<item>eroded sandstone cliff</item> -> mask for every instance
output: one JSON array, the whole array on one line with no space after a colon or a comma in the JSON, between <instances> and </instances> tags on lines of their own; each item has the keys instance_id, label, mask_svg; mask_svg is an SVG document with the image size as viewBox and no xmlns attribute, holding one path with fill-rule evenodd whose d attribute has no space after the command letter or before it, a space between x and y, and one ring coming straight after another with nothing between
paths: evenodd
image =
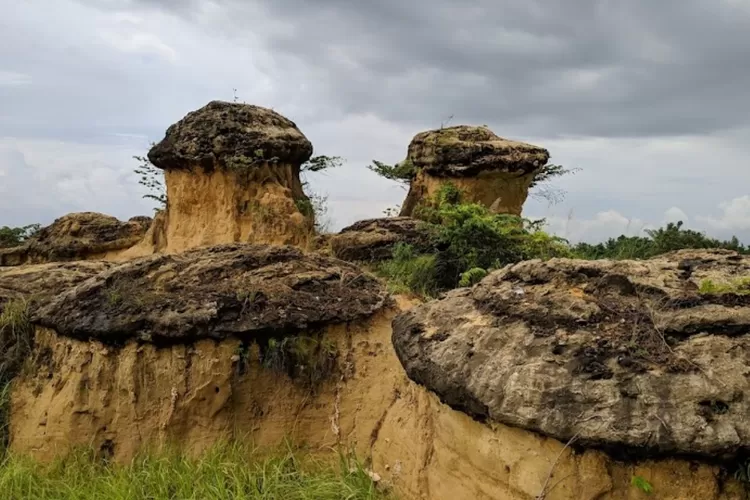
<instances>
[{"instance_id":1,"label":"eroded sandstone cliff","mask_svg":"<svg viewBox=\"0 0 750 500\"><path fill-rule=\"evenodd\" d=\"M691 254L640 263L529 262L493 274L471 291L452 292L444 300L412 307L404 299L393 305L379 283L354 266L332 258L304 254L292 248L257 245L228 245L171 256L151 256L109 269L69 289L35 313L34 370L25 371L13 384L11 448L47 460L78 445L92 446L102 454L126 461L142 447L170 443L198 453L220 440L235 438L270 447L287 437L323 453L351 447L404 498L455 499L637 499L643 494L630 484L635 475L647 479L660 499L744 499L744 492L720 467L700 461L639 457L635 462L619 462L589 445L602 446L587 433L584 418L568 422L581 439L569 447L546 428L527 430L518 419L533 415L539 423L560 422L554 415L590 401L589 413L606 417L608 410L597 398L614 381L631 376L640 392L620 412L630 411L632 425L643 425L661 445L665 433L649 419L657 397L690 398L649 392L659 385L647 379L704 376L704 389L723 397L708 375L690 370L670 372L664 362L631 356L631 369L617 357L589 356L585 347L602 348L589 338L594 324L602 325L596 334L612 342L624 331L617 320L593 309L585 297L608 298L619 308L636 300L629 290L653 300L662 293L678 299L707 279L718 283L743 274L747 262L734 254ZM531 407L537 394L550 394L541 375L549 369L572 387L566 399L547 399L555 405ZM524 373L523 383L512 386L517 421L504 423L501 417L503 381L512 370ZM741 428L732 407L696 428L696 436L706 429ZM725 296L702 305L728 309L733 300L739 307L731 325L741 325L742 300ZM725 374L704 357L722 354L710 349L690 360L716 376ZM671 399L663 399L658 417L672 425ZM537 317L539 330L505 327L503 321L529 323ZM739 339L715 332L702 319L703 338ZM546 314L569 330L565 336L542 321ZM682 327L679 342L696 342L701 336ZM743 359L741 347L725 353L733 367ZM555 360L559 357L583 363L559 368ZM450 394L463 391L469 404L457 404ZM611 378L591 368L610 367ZM682 305L688 312L702 306L688 302ZM614 439L621 439L623 426L613 430ZM579 332L569 326L583 316ZM463 347L474 339L471 356ZM680 355L680 343L669 346ZM726 381L734 388L738 375Z\"/></svg>"}]
</instances>

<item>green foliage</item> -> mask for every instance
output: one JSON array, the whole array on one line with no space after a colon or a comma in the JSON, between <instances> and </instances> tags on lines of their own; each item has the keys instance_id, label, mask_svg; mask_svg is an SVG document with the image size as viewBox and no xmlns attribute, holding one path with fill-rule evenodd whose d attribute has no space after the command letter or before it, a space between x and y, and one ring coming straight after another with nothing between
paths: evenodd
<instances>
[{"instance_id":1,"label":"green foliage","mask_svg":"<svg viewBox=\"0 0 750 500\"><path fill-rule=\"evenodd\" d=\"M270 337L261 350L261 355L263 367L285 373L291 378L309 389L314 390L334 372L338 355L338 350L335 344L330 341L308 336L287 336L280 339Z\"/></svg>"},{"instance_id":2,"label":"green foliage","mask_svg":"<svg viewBox=\"0 0 750 500\"><path fill-rule=\"evenodd\" d=\"M453 186L447 183L442 186L434 199L419 207L419 217L424 221L431 236L433 252L423 255L416 255L413 248L406 245L397 245L394 250L393 259L380 264L378 271L397 289L407 289L415 293L428 297L459 286L463 283L472 284L479 274L476 269L486 272L518 261L536 258L544 259L571 255L566 241L541 231L542 221L532 221L509 215L492 213L482 205L460 203L460 192Z\"/></svg>"},{"instance_id":3,"label":"green foliage","mask_svg":"<svg viewBox=\"0 0 750 500\"><path fill-rule=\"evenodd\" d=\"M547 182L551 179L579 171L579 169L567 169L561 165L551 164L546 164L536 173L530 186L531 189L542 183Z\"/></svg>"},{"instance_id":4,"label":"green foliage","mask_svg":"<svg viewBox=\"0 0 750 500\"><path fill-rule=\"evenodd\" d=\"M12 380L31 350L34 330L30 320L30 309L29 302L24 299L16 299L5 303L0 316L0 386Z\"/></svg>"},{"instance_id":5,"label":"green foliage","mask_svg":"<svg viewBox=\"0 0 750 500\"><path fill-rule=\"evenodd\" d=\"M415 293L424 297L432 297L438 294L436 267L436 256L431 254L418 255L410 244L397 243L393 251L393 258L383 262L377 267L376 272L387 280L389 287L393 293Z\"/></svg>"},{"instance_id":6,"label":"green foliage","mask_svg":"<svg viewBox=\"0 0 750 500\"><path fill-rule=\"evenodd\" d=\"M750 483L750 459L741 459L736 462L735 466L735 470L733 475L735 479L743 483Z\"/></svg>"},{"instance_id":7,"label":"green foliage","mask_svg":"<svg viewBox=\"0 0 750 500\"><path fill-rule=\"evenodd\" d=\"M641 491L647 494L651 494L653 491L653 487L650 482L641 476L634 475L631 479L631 485L635 487Z\"/></svg>"},{"instance_id":8,"label":"green foliage","mask_svg":"<svg viewBox=\"0 0 750 500\"><path fill-rule=\"evenodd\" d=\"M332 168L340 167L343 163L343 158L336 156L330 156L320 155L311 158L301 166L300 171L303 172L318 172Z\"/></svg>"},{"instance_id":9,"label":"green foliage","mask_svg":"<svg viewBox=\"0 0 750 500\"><path fill-rule=\"evenodd\" d=\"M313 216L315 223L315 230L319 233L324 233L329 230L330 222L328 215L328 196L320 193L313 192L308 194L309 200L297 200L297 207L304 216ZM301 181L303 189L309 187L309 182L306 178L306 173L316 173L339 167L343 164L343 158L336 156L329 156L321 155L312 158L303 164L300 169L301 175Z\"/></svg>"},{"instance_id":10,"label":"green foliage","mask_svg":"<svg viewBox=\"0 0 750 500\"><path fill-rule=\"evenodd\" d=\"M402 183L409 184L415 177L417 172L417 168L411 161L407 160L393 165L389 165L373 159L373 163L366 168L374 172L378 175L387 179Z\"/></svg>"},{"instance_id":11,"label":"green foliage","mask_svg":"<svg viewBox=\"0 0 750 500\"><path fill-rule=\"evenodd\" d=\"M139 176L139 183L147 189L148 193L144 194L142 198L150 199L157 202L156 211L165 207L167 202L166 191L164 181L164 175L163 171L159 169L151 163L147 156L134 156L132 157L140 163L133 171Z\"/></svg>"},{"instance_id":12,"label":"green foliage","mask_svg":"<svg viewBox=\"0 0 750 500\"><path fill-rule=\"evenodd\" d=\"M622 235L617 238L611 238L605 242L597 244L579 243L574 247L573 252L577 257L587 259L645 259L668 252L683 249L704 249L719 248L735 250L743 254L749 254L750 250L735 237L727 241L723 241L711 238L700 232L682 228L683 224L681 221L676 223L668 223L666 227L645 231L647 236L628 236Z\"/></svg>"},{"instance_id":13,"label":"green foliage","mask_svg":"<svg viewBox=\"0 0 750 500\"><path fill-rule=\"evenodd\" d=\"M0 248L7 248L19 246L26 242L30 238L34 236L41 228L41 224L33 224L20 227L10 227L6 226L0 227Z\"/></svg>"},{"instance_id":14,"label":"green foliage","mask_svg":"<svg viewBox=\"0 0 750 500\"><path fill-rule=\"evenodd\" d=\"M32 350L34 329L30 319L30 309L29 302L24 299L16 299L5 303L0 314L0 457L8 441L9 406L10 402L10 383L21 368Z\"/></svg>"},{"instance_id":15,"label":"green foliage","mask_svg":"<svg viewBox=\"0 0 750 500\"><path fill-rule=\"evenodd\" d=\"M176 452L164 452L157 454L142 454L125 466L113 464L88 451L79 451L48 465L41 465L28 458L11 455L0 461L0 488L3 500L94 500L107 499L130 500L175 500L180 499L223 500L232 499L265 500L279 499L290 500L370 500L390 498L387 494L379 491L357 459L342 456L338 466L318 460L290 448L264 454L236 444L226 444L215 447L198 460Z\"/></svg>"},{"instance_id":16,"label":"green foliage","mask_svg":"<svg viewBox=\"0 0 750 500\"><path fill-rule=\"evenodd\" d=\"M488 272L482 268L472 268L462 273L458 285L460 287L468 287L473 285L477 283L487 276Z\"/></svg>"},{"instance_id":17,"label":"green foliage","mask_svg":"<svg viewBox=\"0 0 750 500\"><path fill-rule=\"evenodd\" d=\"M750 295L750 278L745 277L743 278L739 278L722 283L716 283L709 279L703 280L700 284L699 291L701 294L712 295L722 295L726 294L741 295Z\"/></svg>"},{"instance_id":18,"label":"green foliage","mask_svg":"<svg viewBox=\"0 0 750 500\"><path fill-rule=\"evenodd\" d=\"M8 382L4 383L0 382L0 460L4 456L7 448L9 435L10 411L10 396L11 384Z\"/></svg>"}]
</instances>

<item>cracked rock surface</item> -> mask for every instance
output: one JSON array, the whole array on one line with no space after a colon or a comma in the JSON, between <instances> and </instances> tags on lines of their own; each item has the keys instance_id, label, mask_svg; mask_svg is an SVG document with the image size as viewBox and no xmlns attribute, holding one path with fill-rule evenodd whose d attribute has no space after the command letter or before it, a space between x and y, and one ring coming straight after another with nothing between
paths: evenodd
<instances>
[{"instance_id":1,"label":"cracked rock surface","mask_svg":"<svg viewBox=\"0 0 750 500\"><path fill-rule=\"evenodd\" d=\"M529 429L565 442L574 438L578 445L602 448L616 455L638 456L683 455L714 459L729 458L750 448L750 380L750 299L744 288L750 275L750 258L728 251L703 251L685 250L643 261L589 261L565 259L523 262L497 270L471 289L460 289L396 316L393 323L393 342L398 356L410 378L436 393L443 402L476 418Z\"/></svg>"},{"instance_id":2,"label":"cracked rock surface","mask_svg":"<svg viewBox=\"0 0 750 500\"><path fill-rule=\"evenodd\" d=\"M292 333L332 323L343 323L370 316L386 304L389 296L381 283L355 266L333 258L303 252L290 246L227 244L168 255L155 255L130 261L102 273L57 296L37 311L33 319L36 324L52 329L61 335L77 338L92 338L105 342L135 338L146 341L184 343L203 338L221 339L229 337L267 333Z\"/></svg>"}]
</instances>

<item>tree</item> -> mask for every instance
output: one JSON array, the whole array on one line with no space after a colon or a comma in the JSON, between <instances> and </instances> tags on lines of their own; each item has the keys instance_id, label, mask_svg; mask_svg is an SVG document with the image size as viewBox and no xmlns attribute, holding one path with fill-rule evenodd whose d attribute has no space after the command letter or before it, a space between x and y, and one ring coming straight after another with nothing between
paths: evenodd
<instances>
[{"instance_id":1,"label":"tree","mask_svg":"<svg viewBox=\"0 0 750 500\"><path fill-rule=\"evenodd\" d=\"M139 162L139 166L134 169L134 172L140 176L139 180L139 184L143 185L149 192L143 195L143 198L152 199L158 203L157 210L165 207L167 202L166 192L164 182L164 175L163 171L154 166L150 161L147 156L133 156L133 158Z\"/></svg>"},{"instance_id":2,"label":"tree","mask_svg":"<svg viewBox=\"0 0 750 500\"><path fill-rule=\"evenodd\" d=\"M343 163L343 158L336 156L331 156L319 155L311 158L300 167L301 179L303 189L309 186L309 181L305 173L316 173L333 168L340 167ZM315 228L318 233L323 233L328 230L330 223L328 216L328 196L312 192L308 195L309 199L310 209L313 213L315 222Z\"/></svg>"},{"instance_id":3,"label":"tree","mask_svg":"<svg viewBox=\"0 0 750 500\"><path fill-rule=\"evenodd\" d=\"M32 224L20 227L10 227L6 226L0 227L0 248L7 248L19 246L25 243L30 238L34 236L40 229L42 225L38 224Z\"/></svg>"}]
</instances>

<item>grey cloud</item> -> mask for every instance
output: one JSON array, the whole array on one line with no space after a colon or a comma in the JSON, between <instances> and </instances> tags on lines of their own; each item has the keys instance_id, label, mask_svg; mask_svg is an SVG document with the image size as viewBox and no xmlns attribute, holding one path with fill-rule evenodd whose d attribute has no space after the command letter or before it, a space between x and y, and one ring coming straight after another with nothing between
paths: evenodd
<instances>
[{"instance_id":1,"label":"grey cloud","mask_svg":"<svg viewBox=\"0 0 750 500\"><path fill-rule=\"evenodd\" d=\"M33 178L33 196L0 200L3 219L18 221L28 209L48 220L74 207L101 210L122 217L148 212L129 176L133 163L122 147L142 155L150 140L160 140L167 126L212 99L231 99L235 87L241 100L272 107L296 121L320 154L343 155L349 162L338 171L311 178L311 189L329 194L336 228L362 217L378 217L383 208L402 202L405 193L397 185L380 180L364 168L373 158L391 162L403 159L409 139L416 133L444 122L486 124L499 134L548 146L554 161L584 171L555 183L569 193L564 203L552 207L530 200L527 213L565 219L571 210L590 234L607 229L607 221L635 218L657 225L668 208L678 207L711 232L736 229L740 203L731 201L747 194L750 172L744 166L750 153L750 54L746 50L750 10L731 0L600 1L588 0L356 1L333 0L42 0L14 3L0 19L0 137L28 138L23 150L27 167L0 156L0 170L14 171L15 187ZM86 175L93 166L74 145L86 144L97 150L98 176ZM72 193L84 193L85 202L69 203ZM44 158L33 156L40 147L49 153ZM34 198L50 203L33 209Z\"/></svg>"},{"instance_id":2,"label":"grey cloud","mask_svg":"<svg viewBox=\"0 0 750 500\"><path fill-rule=\"evenodd\" d=\"M349 113L375 112L395 122L435 122L452 113L460 121L495 124L518 133L539 135L578 134L606 136L643 136L703 133L746 125L750 119L750 99L746 99L750 78L750 54L746 50L747 34L750 30L750 13L741 3L709 0L630 1L626 2L584 0L547 2L523 0L456 2L446 0L357 2L338 0L263 0L266 17L282 21L289 29L264 31L264 23L250 17L258 11L237 0L218 0L230 12L225 29L263 31L268 48L278 54L291 55L308 68L310 77L325 81L326 103ZM177 8L185 16L191 12L175 3L141 0L143 4Z\"/></svg>"}]
</instances>

